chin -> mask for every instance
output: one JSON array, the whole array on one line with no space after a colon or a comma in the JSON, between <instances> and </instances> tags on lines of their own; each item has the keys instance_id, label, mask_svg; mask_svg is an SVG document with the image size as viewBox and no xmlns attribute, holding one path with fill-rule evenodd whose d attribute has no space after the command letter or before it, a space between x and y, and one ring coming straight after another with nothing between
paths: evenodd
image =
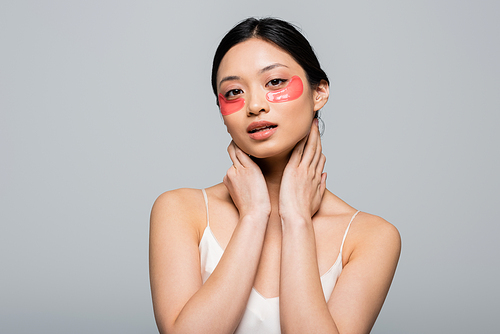
<instances>
[{"instance_id":1,"label":"chin","mask_svg":"<svg viewBox=\"0 0 500 334\"><path fill-rule=\"evenodd\" d=\"M274 145L270 147L266 146L246 148L241 148L245 153L254 158L259 159L263 159L279 157L286 157L288 158L297 143L293 143L292 145L288 145L285 147L278 147Z\"/></svg>"},{"instance_id":2,"label":"chin","mask_svg":"<svg viewBox=\"0 0 500 334\"><path fill-rule=\"evenodd\" d=\"M247 154L255 158L261 159L282 157L284 158L288 158L290 154L300 140L301 140L308 135L309 131L305 131L295 131L295 133L284 136L283 134L279 135L275 134L266 140L260 141L249 141L248 138L240 136L231 136L233 140L240 149Z\"/></svg>"},{"instance_id":3,"label":"chin","mask_svg":"<svg viewBox=\"0 0 500 334\"><path fill-rule=\"evenodd\" d=\"M256 154L250 154L248 155L252 157L253 158L260 159L264 159L269 158L277 155L275 154L266 154L258 153Z\"/></svg>"}]
</instances>

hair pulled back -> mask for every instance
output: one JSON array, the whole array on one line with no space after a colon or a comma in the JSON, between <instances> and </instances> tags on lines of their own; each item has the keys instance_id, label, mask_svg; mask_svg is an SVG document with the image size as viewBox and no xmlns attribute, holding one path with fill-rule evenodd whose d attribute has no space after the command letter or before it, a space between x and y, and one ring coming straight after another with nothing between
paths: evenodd
<instances>
[{"instance_id":1,"label":"hair pulled back","mask_svg":"<svg viewBox=\"0 0 500 334\"><path fill-rule=\"evenodd\" d=\"M323 79L329 84L328 77L321 67L313 49L307 40L298 30L295 26L285 21L274 18L266 18L258 19L251 17L241 22L231 29L222 39L215 53L212 69L212 74L211 78L213 91L217 98L217 73L221 62L225 54L234 46L251 38L259 38L268 42L272 43L289 54L304 70L311 87L316 88Z\"/></svg>"}]
</instances>

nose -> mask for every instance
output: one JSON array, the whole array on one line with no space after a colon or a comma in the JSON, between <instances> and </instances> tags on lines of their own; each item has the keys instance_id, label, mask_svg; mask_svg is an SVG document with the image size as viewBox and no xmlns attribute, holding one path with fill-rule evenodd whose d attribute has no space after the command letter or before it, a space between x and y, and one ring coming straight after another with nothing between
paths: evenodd
<instances>
[{"instance_id":1,"label":"nose","mask_svg":"<svg viewBox=\"0 0 500 334\"><path fill-rule=\"evenodd\" d=\"M247 114L248 116L261 114L259 113L263 112L269 112L269 106L268 102L265 97L265 92L259 87L260 88L253 89L251 94L247 98Z\"/></svg>"}]
</instances>

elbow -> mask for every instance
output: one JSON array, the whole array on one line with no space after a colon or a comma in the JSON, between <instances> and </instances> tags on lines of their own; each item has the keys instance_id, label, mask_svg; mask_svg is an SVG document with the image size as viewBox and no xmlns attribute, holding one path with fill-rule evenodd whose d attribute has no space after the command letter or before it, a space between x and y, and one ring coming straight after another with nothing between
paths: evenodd
<instances>
[{"instance_id":1,"label":"elbow","mask_svg":"<svg viewBox=\"0 0 500 334\"><path fill-rule=\"evenodd\" d=\"M176 319L172 320L166 319L166 317L156 314L155 315L155 319L157 327L159 334L176 334L180 332L175 328Z\"/></svg>"}]
</instances>

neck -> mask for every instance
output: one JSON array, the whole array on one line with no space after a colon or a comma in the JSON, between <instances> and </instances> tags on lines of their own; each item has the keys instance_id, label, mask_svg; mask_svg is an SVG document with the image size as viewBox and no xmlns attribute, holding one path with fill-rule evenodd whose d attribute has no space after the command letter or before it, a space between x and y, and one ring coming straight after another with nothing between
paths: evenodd
<instances>
[{"instance_id":1,"label":"neck","mask_svg":"<svg viewBox=\"0 0 500 334\"><path fill-rule=\"evenodd\" d=\"M259 158L251 157L254 161L260 168L266 181L270 197L272 204L278 203L280 187L283 173L291 155L291 151L279 155L267 158Z\"/></svg>"}]
</instances>

